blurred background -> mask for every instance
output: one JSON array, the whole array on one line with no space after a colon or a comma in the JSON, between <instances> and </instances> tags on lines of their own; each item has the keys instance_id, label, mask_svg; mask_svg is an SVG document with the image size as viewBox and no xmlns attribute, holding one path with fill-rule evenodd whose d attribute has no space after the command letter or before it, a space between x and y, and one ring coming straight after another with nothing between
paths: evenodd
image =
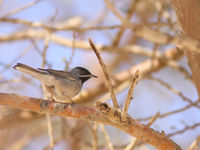
<instances>
[{"instance_id":1,"label":"blurred background","mask_svg":"<svg viewBox=\"0 0 200 150\"><path fill-rule=\"evenodd\" d=\"M168 44L160 45L144 39L138 36L130 29L124 28L120 20L107 6L105 1L101 0L59 0L55 1L51 0L37 0L33 1L17 0L1 0L0 7L0 92L11 93L42 98L43 94L42 88L40 82L12 68L18 61L36 68L51 68L61 70L69 70L77 66L88 68L91 72L99 77L98 79L91 79L85 84L81 93L88 92L93 88L97 88L100 83L105 82L104 74L93 51L89 46L87 38L91 38L101 52L102 57L109 70L110 75L114 75L149 60L157 59L157 56L165 53L166 51L176 47L174 44ZM152 70L141 79L135 88L132 101L128 112L133 118L147 124L151 118L159 112L159 114L151 127L159 132L163 131L184 149L188 149L194 140L199 136L200 128L199 108L188 103L184 98L189 99L189 101L194 102L198 99L198 95L195 86L191 80L191 75L186 58L181 56L179 60L173 60L173 65L167 65L156 71ZM0 150L40 150L49 149L49 140L45 115L13 108L5 107L0 107ZM112 0L111 2L118 12L125 18L136 24L141 24L160 32L164 32L173 36L180 35L175 13L169 1L157 0ZM96 132L98 137L98 149L108 149L104 133L101 127L94 123L89 123L85 121L55 116L51 116L55 146L55 150L74 149L93 149L93 141L94 137L93 132ZM116 128L105 125L105 129L107 132L114 149L125 149L134 138ZM123 107L128 91L128 87L126 84L116 95L121 108ZM155 149L144 143L137 142L132 149ZM86 100L94 102L103 97L106 93ZM110 103L111 99L106 99L106 102Z\"/></svg>"}]
</instances>

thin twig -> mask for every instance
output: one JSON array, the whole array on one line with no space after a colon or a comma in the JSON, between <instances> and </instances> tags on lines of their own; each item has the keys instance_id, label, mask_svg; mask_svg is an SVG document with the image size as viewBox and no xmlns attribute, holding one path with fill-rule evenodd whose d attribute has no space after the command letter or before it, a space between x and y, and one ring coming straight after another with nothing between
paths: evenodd
<instances>
[{"instance_id":1,"label":"thin twig","mask_svg":"<svg viewBox=\"0 0 200 150\"><path fill-rule=\"evenodd\" d=\"M73 35L72 48L71 57L70 55L69 61L67 61L66 65L65 70L68 70L70 65L71 65L72 62L74 57L76 46L76 31L73 31Z\"/></svg>"},{"instance_id":2,"label":"thin twig","mask_svg":"<svg viewBox=\"0 0 200 150\"><path fill-rule=\"evenodd\" d=\"M197 101L191 104L190 104L178 109L164 113L159 115L158 118L163 118L167 116L173 115L187 110L190 108L195 107L199 107L198 103L198 99ZM148 120L152 118L152 117L153 116L149 117L137 119L139 121L144 121Z\"/></svg>"},{"instance_id":3,"label":"thin twig","mask_svg":"<svg viewBox=\"0 0 200 150\"><path fill-rule=\"evenodd\" d=\"M95 122L93 128L94 135L93 146L94 150L98 150L98 124L99 123Z\"/></svg>"},{"instance_id":4,"label":"thin twig","mask_svg":"<svg viewBox=\"0 0 200 150\"><path fill-rule=\"evenodd\" d=\"M50 146L51 150L54 150L54 144L53 129L51 119L50 113L49 115L47 112L46 117L47 125L48 133L50 141L50 143L49 148ZM46 63L46 53L48 48L50 36L50 35L49 31L48 34L46 36L44 43L44 49L42 55L43 60L42 62L42 66L41 66L43 69ZM44 95L45 98L49 99L49 97L47 93L46 93L47 91L44 85L42 85L43 89Z\"/></svg>"},{"instance_id":5,"label":"thin twig","mask_svg":"<svg viewBox=\"0 0 200 150\"><path fill-rule=\"evenodd\" d=\"M99 123L95 122L93 128L92 126L89 121L88 123L87 121L87 124L89 128L92 133L93 137L93 145L92 143L93 147L93 150L98 150L98 132L97 134L98 130L98 124Z\"/></svg>"},{"instance_id":6,"label":"thin twig","mask_svg":"<svg viewBox=\"0 0 200 150\"><path fill-rule=\"evenodd\" d=\"M198 136L192 143L187 150L198 150L200 140L200 136Z\"/></svg>"},{"instance_id":7,"label":"thin twig","mask_svg":"<svg viewBox=\"0 0 200 150\"><path fill-rule=\"evenodd\" d=\"M54 140L54 143L56 144L63 140L63 136L62 135L58 137ZM44 147L43 150L49 150L50 147L51 149L50 145L48 145Z\"/></svg>"},{"instance_id":8,"label":"thin twig","mask_svg":"<svg viewBox=\"0 0 200 150\"><path fill-rule=\"evenodd\" d=\"M24 10L33 6L42 0L36 0L34 1L33 1L19 8L13 10L9 12L3 16L1 17L4 18L11 16Z\"/></svg>"},{"instance_id":9,"label":"thin twig","mask_svg":"<svg viewBox=\"0 0 200 150\"><path fill-rule=\"evenodd\" d=\"M157 7L158 13L157 22L160 23L162 18L161 17L163 16L161 16L163 12L163 9L160 8L162 8L162 4L161 3L156 1L155 3L156 9ZM155 58L156 54L155 56L156 52L157 52L159 47L160 47L160 44L156 43L154 43L153 50L152 60L156 59L156 56ZM157 26L155 27L155 31L159 32L160 28L161 27ZM154 64L153 62L155 61L152 61L152 67L151 65L152 69Z\"/></svg>"},{"instance_id":10,"label":"thin twig","mask_svg":"<svg viewBox=\"0 0 200 150\"><path fill-rule=\"evenodd\" d=\"M100 124L101 129L104 134L108 147L108 150L114 150L112 142L111 143L110 138L106 130L105 129L104 125L102 124Z\"/></svg>"},{"instance_id":11,"label":"thin twig","mask_svg":"<svg viewBox=\"0 0 200 150\"><path fill-rule=\"evenodd\" d=\"M147 125L148 126L150 127L155 121L159 116L160 114L160 112L157 112L150 120Z\"/></svg>"},{"instance_id":12,"label":"thin twig","mask_svg":"<svg viewBox=\"0 0 200 150\"><path fill-rule=\"evenodd\" d=\"M47 50L49 46L50 38L51 34L52 33L48 32L45 38L44 43L44 48L42 54L42 66L41 66L43 69L46 63L46 56Z\"/></svg>"},{"instance_id":13,"label":"thin twig","mask_svg":"<svg viewBox=\"0 0 200 150\"><path fill-rule=\"evenodd\" d=\"M46 116L47 121L48 133L50 141L50 146L51 150L54 150L54 144L53 131L51 120L50 114L47 113Z\"/></svg>"},{"instance_id":14,"label":"thin twig","mask_svg":"<svg viewBox=\"0 0 200 150\"><path fill-rule=\"evenodd\" d=\"M170 137L173 136L184 133L185 132L189 130L195 129L195 128L200 126L200 123L197 123L191 126L187 126L183 129L167 135Z\"/></svg>"},{"instance_id":15,"label":"thin twig","mask_svg":"<svg viewBox=\"0 0 200 150\"><path fill-rule=\"evenodd\" d=\"M163 81L160 79L156 78L152 76L148 77L148 78L154 81L156 81L160 83L160 84L168 89L173 92L173 93L178 95L179 96L185 101L191 104L193 104L193 101L190 99L186 97L180 92L175 89L167 83ZM199 109L200 107L198 105L194 105L197 106Z\"/></svg>"},{"instance_id":16,"label":"thin twig","mask_svg":"<svg viewBox=\"0 0 200 150\"><path fill-rule=\"evenodd\" d=\"M5 65L5 69L4 67L0 72L0 73L4 73L3 72L8 70L12 65L13 67L13 64L17 62L19 60L28 52L29 52L32 47L33 47L32 44L28 45L21 53L22 54L20 54L15 58L11 61L13 62L8 63L8 65Z\"/></svg>"},{"instance_id":17,"label":"thin twig","mask_svg":"<svg viewBox=\"0 0 200 150\"><path fill-rule=\"evenodd\" d=\"M191 81L192 79L191 75L189 73L185 68L180 65L175 61L171 60L170 59L167 63L169 66L181 72L187 79Z\"/></svg>"},{"instance_id":18,"label":"thin twig","mask_svg":"<svg viewBox=\"0 0 200 150\"><path fill-rule=\"evenodd\" d=\"M127 98L126 98L122 113L122 117L125 118L126 114L127 114L131 99L132 99L133 91L135 87L135 86L137 83L139 76L139 71L137 70L134 75L132 80L131 83L128 93Z\"/></svg>"},{"instance_id":19,"label":"thin twig","mask_svg":"<svg viewBox=\"0 0 200 150\"><path fill-rule=\"evenodd\" d=\"M33 45L34 49L41 57L43 60L43 54L42 49L41 51L37 44L37 42L36 44L37 40L31 40L31 42ZM45 63L48 68L51 68L51 64L49 64L46 60ZM45 44L44 43L44 45L45 45Z\"/></svg>"},{"instance_id":20,"label":"thin twig","mask_svg":"<svg viewBox=\"0 0 200 150\"><path fill-rule=\"evenodd\" d=\"M104 0L104 1L106 5L118 19L123 23L129 22L123 18L120 13L116 10L114 5L108 0Z\"/></svg>"},{"instance_id":21,"label":"thin twig","mask_svg":"<svg viewBox=\"0 0 200 150\"><path fill-rule=\"evenodd\" d=\"M111 78L109 74L106 66L103 62L103 61L99 52L95 46L91 39L89 39L90 46L91 46L95 53L98 59L104 73L107 83L111 96L112 101L115 107L118 108L119 108L119 107L114 91L112 85Z\"/></svg>"},{"instance_id":22,"label":"thin twig","mask_svg":"<svg viewBox=\"0 0 200 150\"><path fill-rule=\"evenodd\" d=\"M126 18L128 20L130 20L134 13L136 9L137 3L138 5L139 0L135 0L131 2L129 10L127 11ZM115 46L119 45L120 41L120 40L122 37L125 30L125 28L120 28L120 29L116 35L112 43L113 46Z\"/></svg>"},{"instance_id":23,"label":"thin twig","mask_svg":"<svg viewBox=\"0 0 200 150\"><path fill-rule=\"evenodd\" d=\"M114 89L115 93L117 94L121 92L127 88L129 87L131 81L130 80L126 80L128 81L125 81L116 87ZM105 95L98 99L98 101L103 102L104 102L111 98L109 93L106 93Z\"/></svg>"},{"instance_id":24,"label":"thin twig","mask_svg":"<svg viewBox=\"0 0 200 150\"><path fill-rule=\"evenodd\" d=\"M133 138L130 143L126 146L124 150L133 150L134 146L135 146L137 141L139 141L135 138Z\"/></svg>"}]
</instances>

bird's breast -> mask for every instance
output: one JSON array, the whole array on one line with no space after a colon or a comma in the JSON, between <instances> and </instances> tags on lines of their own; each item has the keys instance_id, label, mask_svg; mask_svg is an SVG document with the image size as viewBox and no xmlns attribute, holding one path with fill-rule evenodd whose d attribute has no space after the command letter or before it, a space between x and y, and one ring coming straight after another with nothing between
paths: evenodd
<instances>
[{"instance_id":1,"label":"bird's breast","mask_svg":"<svg viewBox=\"0 0 200 150\"><path fill-rule=\"evenodd\" d=\"M82 82L78 80L76 82L76 80L60 79L56 79L55 84L55 89L54 94L55 92L55 97L59 99L68 99L68 97L72 98L76 96L80 91L82 87Z\"/></svg>"}]
</instances>

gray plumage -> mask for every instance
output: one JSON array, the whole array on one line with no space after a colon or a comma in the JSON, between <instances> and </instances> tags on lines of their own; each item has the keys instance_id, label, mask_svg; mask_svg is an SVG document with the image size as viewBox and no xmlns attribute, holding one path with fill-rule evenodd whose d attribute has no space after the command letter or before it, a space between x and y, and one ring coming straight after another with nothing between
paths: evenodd
<instances>
[{"instance_id":1,"label":"gray plumage","mask_svg":"<svg viewBox=\"0 0 200 150\"><path fill-rule=\"evenodd\" d=\"M24 64L19 63L13 67L15 69L25 73L37 79L46 87L48 92L54 96L52 97L56 99L54 100L67 100L76 96L80 91L84 82L93 77L97 78L97 76L93 75L86 69L81 67L77 67L68 72L64 71L49 69L39 69L41 68L35 69Z\"/></svg>"}]
</instances>

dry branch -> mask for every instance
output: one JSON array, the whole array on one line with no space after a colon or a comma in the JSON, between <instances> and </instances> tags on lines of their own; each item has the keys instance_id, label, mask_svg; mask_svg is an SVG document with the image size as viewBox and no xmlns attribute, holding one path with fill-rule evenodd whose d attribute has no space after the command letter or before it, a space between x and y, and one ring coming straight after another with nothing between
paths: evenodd
<instances>
[{"instance_id":1,"label":"dry branch","mask_svg":"<svg viewBox=\"0 0 200 150\"><path fill-rule=\"evenodd\" d=\"M139 24L134 24L130 23L127 25L125 24L126 27L132 29L136 35L137 35L152 42L154 42L160 44L170 44L180 45L183 47L187 48L188 50L200 53L198 49L200 49L200 45L199 41L186 37L172 36L165 33L160 33L162 32L155 31L143 25ZM28 30L24 30L10 34L0 36L0 42L4 42L20 40L27 39L43 39L45 38L48 31L44 30L36 30L30 29ZM72 47L72 40L66 40L68 39L55 35L57 34L52 34L50 40L51 41L58 44ZM76 45L76 49L77 48L89 49L91 47L87 43L83 41L84 42L79 42L79 45Z\"/></svg>"},{"instance_id":2,"label":"dry branch","mask_svg":"<svg viewBox=\"0 0 200 150\"><path fill-rule=\"evenodd\" d=\"M24 10L29 8L35 5L40 2L40 0L36 0L34 1L33 1L19 8L9 11L7 14L3 15L2 19L3 18L10 17L11 16L18 13L23 11Z\"/></svg>"},{"instance_id":3,"label":"dry branch","mask_svg":"<svg viewBox=\"0 0 200 150\"><path fill-rule=\"evenodd\" d=\"M126 115L127 114L130 103L130 102L132 99L133 92L134 88L137 83L137 81L139 77L139 72L138 69L134 75L133 79L132 79L130 87L128 93L126 101L125 99L125 104L124 105L122 115L124 119Z\"/></svg>"},{"instance_id":4,"label":"dry branch","mask_svg":"<svg viewBox=\"0 0 200 150\"><path fill-rule=\"evenodd\" d=\"M108 133L105 128L103 124L100 124L101 129L104 134L107 144L108 150L114 150L113 147L113 145L108 134Z\"/></svg>"},{"instance_id":5,"label":"dry branch","mask_svg":"<svg viewBox=\"0 0 200 150\"><path fill-rule=\"evenodd\" d=\"M53 130L52 123L50 114L47 113L46 116L46 120L47 124L48 134L50 142L49 147L52 149L50 150L54 150L55 142L54 143Z\"/></svg>"},{"instance_id":6,"label":"dry branch","mask_svg":"<svg viewBox=\"0 0 200 150\"><path fill-rule=\"evenodd\" d=\"M97 103L96 107L90 107L73 104L66 103L62 103L54 102L37 98L34 98L12 94L0 93L0 105L7 106L12 106L16 108L24 109L41 113L49 113L61 116L84 119L86 120L100 122L105 124L109 124L124 131L133 136L146 143L150 144L156 148L161 149L169 150L173 149L180 150L181 148L175 143L171 140L166 137L165 135L154 130L145 125L141 124L127 115L127 119L126 121L122 121L122 117L121 112L119 109L110 107L108 104L102 103Z\"/></svg>"},{"instance_id":7,"label":"dry branch","mask_svg":"<svg viewBox=\"0 0 200 150\"><path fill-rule=\"evenodd\" d=\"M197 100L196 102L195 102L191 104L189 104L185 106L172 111L167 112L159 115L157 118L162 118L172 115L179 113L180 113L189 109L193 107L199 107L198 102ZM140 119L136 119L140 121L145 121L151 119L152 117L153 116L144 118Z\"/></svg>"},{"instance_id":8,"label":"dry branch","mask_svg":"<svg viewBox=\"0 0 200 150\"><path fill-rule=\"evenodd\" d=\"M98 150L98 123L94 123L93 127L90 123L87 123L87 124L89 128L92 133L93 137L93 150Z\"/></svg>"},{"instance_id":9,"label":"dry branch","mask_svg":"<svg viewBox=\"0 0 200 150\"><path fill-rule=\"evenodd\" d=\"M112 83L111 78L109 74L106 66L103 61L99 52L94 44L90 38L89 41L89 42L97 57L99 61L99 63L101 66L105 76L109 90L110 94L111 94L111 98L113 103L116 108L120 108L119 107L116 96L114 92Z\"/></svg>"},{"instance_id":10,"label":"dry branch","mask_svg":"<svg viewBox=\"0 0 200 150\"><path fill-rule=\"evenodd\" d=\"M193 124L192 126L187 126L183 129L167 135L170 136L168 137L180 134L186 132L186 131L194 129L200 126L200 123L195 123L197 124Z\"/></svg>"},{"instance_id":11,"label":"dry branch","mask_svg":"<svg viewBox=\"0 0 200 150\"><path fill-rule=\"evenodd\" d=\"M200 138L200 136L198 136L192 143L187 150L197 150L199 146Z\"/></svg>"}]
</instances>

